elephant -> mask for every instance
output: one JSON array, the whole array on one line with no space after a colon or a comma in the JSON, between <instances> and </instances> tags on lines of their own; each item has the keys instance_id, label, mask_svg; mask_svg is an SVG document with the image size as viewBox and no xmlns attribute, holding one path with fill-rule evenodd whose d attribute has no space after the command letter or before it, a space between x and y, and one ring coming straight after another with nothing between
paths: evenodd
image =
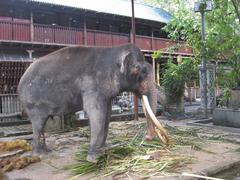
<instances>
[{"instance_id":1,"label":"elephant","mask_svg":"<svg viewBox=\"0 0 240 180\"><path fill-rule=\"evenodd\" d=\"M106 145L106 141L111 111L111 99L120 93L126 91L135 93L136 96L140 97L144 95L148 97L149 103L154 113L156 113L157 99L157 89L154 81L152 68L150 64L144 60L144 56L139 48L132 44L127 44L123 45L110 47L94 47L72 46L63 48L40 58L33 62L25 72L21 78L18 87L19 96L23 106L32 124L33 134L33 140L32 147L34 153L43 154L47 152L44 133L44 126L48 118L54 115L63 115L72 112L76 112L83 109L88 114L90 125L90 146L88 151L87 160L91 162L96 162L98 156L102 154ZM154 124L149 120L147 120L147 130L146 139L151 140L154 136Z\"/></svg>"}]
</instances>

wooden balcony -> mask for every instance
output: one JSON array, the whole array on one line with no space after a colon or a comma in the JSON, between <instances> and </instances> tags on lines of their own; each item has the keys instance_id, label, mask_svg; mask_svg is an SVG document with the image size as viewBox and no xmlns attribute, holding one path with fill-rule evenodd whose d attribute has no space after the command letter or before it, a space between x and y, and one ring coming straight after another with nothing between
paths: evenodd
<instances>
[{"instance_id":1,"label":"wooden balcony","mask_svg":"<svg viewBox=\"0 0 240 180\"><path fill-rule=\"evenodd\" d=\"M11 42L11 41L34 42L57 44L64 44L68 45L73 44L85 45L96 46L103 46L110 47L116 45L128 43L130 42L130 34L126 34L101 31L91 30L88 29L84 31L84 29L69 27L35 24L31 25L29 21L24 21L15 19L14 21L9 21L12 19L6 18L0 18L0 41L3 40ZM136 43L142 50L147 51L152 51L161 49L165 50L169 47L176 44L177 42L168 39L136 35ZM189 55L193 54L192 53L192 49L188 47L181 47L177 53Z\"/></svg>"}]
</instances>

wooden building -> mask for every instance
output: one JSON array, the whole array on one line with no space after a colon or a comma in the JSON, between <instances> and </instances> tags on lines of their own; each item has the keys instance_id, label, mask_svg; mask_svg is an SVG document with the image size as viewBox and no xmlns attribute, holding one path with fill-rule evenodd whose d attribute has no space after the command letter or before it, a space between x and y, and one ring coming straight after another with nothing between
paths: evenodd
<instances>
[{"instance_id":1,"label":"wooden building","mask_svg":"<svg viewBox=\"0 0 240 180\"><path fill-rule=\"evenodd\" d=\"M104 0L102 1L96 0L20 0L0 0L0 93L5 95L0 96L0 100L6 97L7 94L10 94L17 98L16 91L19 80L22 75L31 62L35 59L63 47L77 44L88 46L103 46L110 47L116 45L123 44L131 42L131 2L127 0ZM161 49L165 51L177 42L167 39L167 34L160 29L173 17L169 13L161 9L148 6L141 4L135 3L136 27L136 43L146 55L147 59L151 61L150 55L153 51ZM191 48L183 47L178 50L175 55L179 55L188 56L192 54ZM0 113L2 113L3 106L0 102Z\"/></svg>"}]
</instances>

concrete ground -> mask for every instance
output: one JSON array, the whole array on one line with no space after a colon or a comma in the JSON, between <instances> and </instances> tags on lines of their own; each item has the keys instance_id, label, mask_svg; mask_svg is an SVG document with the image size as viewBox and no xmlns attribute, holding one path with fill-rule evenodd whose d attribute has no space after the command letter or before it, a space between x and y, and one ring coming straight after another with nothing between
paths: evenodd
<instances>
[{"instance_id":1,"label":"concrete ground","mask_svg":"<svg viewBox=\"0 0 240 180\"><path fill-rule=\"evenodd\" d=\"M220 175L215 175L219 172L233 168L240 167L240 129L215 126L210 123L208 124L199 124L194 122L202 120L203 115L198 113L199 103L196 102L190 105L185 103L185 108L186 116L180 118L183 120L175 119L170 120L162 116L157 117L159 118L163 124L167 124L171 126L182 127L198 127L198 136L203 137L207 139L202 148L203 150L198 151L193 149L189 146L182 148L175 152L176 153L190 157L194 159L192 163L178 169L177 174L166 177L160 177L163 179L171 180L172 179L192 179L192 177L180 176L184 172L188 173L205 175L219 177L217 178L232 179L240 179L240 174L236 175L236 173L232 178L230 174ZM30 165L20 170L16 170L6 173L4 179L13 180L65 180L72 176L69 170L66 170L66 166L76 163L75 155L79 150L81 145L89 142L89 137L82 132L81 128L77 131L53 134L47 134L47 145L52 150L48 155L41 157L41 161ZM140 179L140 177L133 174L126 174L101 178L102 177L96 177L95 174L89 174L76 178L80 179ZM116 131L116 129L122 133L128 134L129 129L124 129L124 126L129 123L136 124L140 122L132 121L127 121L123 122L112 122L110 126L110 134L112 130ZM31 139L33 135L26 135L24 136L19 136L16 138ZM11 134L11 129L2 128L3 132ZM7 138L1 138L0 141L14 139L17 137L9 137ZM29 125L27 125L20 131L29 131ZM154 176L149 179L161 179L158 177ZM140 120L145 121L145 118Z\"/></svg>"},{"instance_id":2,"label":"concrete ground","mask_svg":"<svg viewBox=\"0 0 240 180\"><path fill-rule=\"evenodd\" d=\"M177 173L167 177L152 177L149 179L192 179L191 177L181 176L182 172L213 176L219 172L236 166L240 167L240 129L228 128L220 128L216 126L203 126L189 125L188 122L197 120L197 118L191 117L190 119L182 120L167 120L162 116L157 117L165 124L178 127L197 127L201 130L198 131L198 136L206 138L206 144L205 142L201 148L205 150L194 150L191 146L187 146L176 151L175 153L182 154L193 158L193 162L177 169ZM67 165L76 164L75 155L79 150L81 144L85 144L89 142L89 136L83 136L81 128L77 131L68 132L57 134L47 134L47 142L48 146L52 151L46 156L42 157L40 162L32 164L21 170L15 170L6 173L4 179L15 180L64 180L68 179L72 176L69 170L64 169ZM140 179L140 177L133 174L121 175L115 177L111 176L102 178L100 177L96 177L93 173L75 178L83 180L86 179ZM124 122L111 122L111 129L123 127L128 121ZM191 112L197 110L198 106L189 106ZM25 135L17 138L31 139L31 135ZM0 140L7 140L14 139L17 137L1 138ZM130 123L141 123L146 120L144 118L139 122L130 121ZM128 129L120 130L127 134ZM223 178L220 174L219 178ZM237 179L236 175L234 179ZM224 177L225 179L229 178Z\"/></svg>"}]
</instances>

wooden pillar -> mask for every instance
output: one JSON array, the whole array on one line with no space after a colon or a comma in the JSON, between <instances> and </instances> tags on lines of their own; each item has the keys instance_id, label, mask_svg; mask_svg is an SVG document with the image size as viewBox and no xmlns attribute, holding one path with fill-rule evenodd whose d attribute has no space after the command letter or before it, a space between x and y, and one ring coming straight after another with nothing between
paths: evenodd
<instances>
[{"instance_id":1,"label":"wooden pillar","mask_svg":"<svg viewBox=\"0 0 240 180\"><path fill-rule=\"evenodd\" d=\"M132 21L131 19L132 27L132 32L131 30L132 34L132 42L134 45L136 41L135 37L136 39L136 34L135 21L135 17L134 4L134 0L131 0L132 14Z\"/></svg>"},{"instance_id":2,"label":"wooden pillar","mask_svg":"<svg viewBox=\"0 0 240 180\"><path fill-rule=\"evenodd\" d=\"M30 39L32 43L34 40L34 30L33 17L33 12L31 8L30 13Z\"/></svg>"},{"instance_id":3,"label":"wooden pillar","mask_svg":"<svg viewBox=\"0 0 240 180\"><path fill-rule=\"evenodd\" d=\"M132 14L132 19L131 24L132 22L132 27L131 32L132 36L131 40L132 44L135 44L136 40L136 33L135 24L135 20L134 5L134 0L131 0ZM138 98L135 94L134 96L134 112L135 120L138 120Z\"/></svg>"},{"instance_id":4,"label":"wooden pillar","mask_svg":"<svg viewBox=\"0 0 240 180\"><path fill-rule=\"evenodd\" d=\"M220 94L220 90L218 81L217 80L216 87L216 96L219 96ZM218 68L218 61L216 61L216 68Z\"/></svg>"},{"instance_id":5,"label":"wooden pillar","mask_svg":"<svg viewBox=\"0 0 240 180\"><path fill-rule=\"evenodd\" d=\"M185 109L184 111L184 94L181 98L180 102L177 102L176 105L176 109L177 113L184 113ZM180 55L178 56L177 57L177 62L179 66L182 62L182 56Z\"/></svg>"},{"instance_id":6,"label":"wooden pillar","mask_svg":"<svg viewBox=\"0 0 240 180\"><path fill-rule=\"evenodd\" d=\"M35 50L25 50L27 51L29 55L29 59L32 60L33 60L33 56L32 55L34 51Z\"/></svg>"},{"instance_id":7,"label":"wooden pillar","mask_svg":"<svg viewBox=\"0 0 240 180\"><path fill-rule=\"evenodd\" d=\"M179 55L177 57L177 63L180 64L182 63L182 57L183 56Z\"/></svg>"},{"instance_id":8,"label":"wooden pillar","mask_svg":"<svg viewBox=\"0 0 240 180\"><path fill-rule=\"evenodd\" d=\"M11 35L11 40L15 40L14 35L15 30L14 32L14 26L13 19L14 21L13 11L14 10L10 9L11 19L11 26L12 30Z\"/></svg>"},{"instance_id":9,"label":"wooden pillar","mask_svg":"<svg viewBox=\"0 0 240 180\"><path fill-rule=\"evenodd\" d=\"M151 50L154 50L154 38L153 29L151 29Z\"/></svg>"},{"instance_id":10,"label":"wooden pillar","mask_svg":"<svg viewBox=\"0 0 240 180\"><path fill-rule=\"evenodd\" d=\"M156 73L157 77L157 85L160 86L160 72L159 74L160 70L160 63L157 62L157 75Z\"/></svg>"},{"instance_id":11,"label":"wooden pillar","mask_svg":"<svg viewBox=\"0 0 240 180\"><path fill-rule=\"evenodd\" d=\"M191 105L193 100L192 95L192 89L194 88L190 87L190 103Z\"/></svg>"},{"instance_id":12,"label":"wooden pillar","mask_svg":"<svg viewBox=\"0 0 240 180\"><path fill-rule=\"evenodd\" d=\"M191 89L191 87L187 85L190 85L186 83L185 84L185 90L187 90L187 96L189 97L187 97L191 106L192 103L192 99L191 92L192 94Z\"/></svg>"},{"instance_id":13,"label":"wooden pillar","mask_svg":"<svg viewBox=\"0 0 240 180\"><path fill-rule=\"evenodd\" d=\"M84 32L83 37L84 41L84 45L87 45L87 31L86 20L86 16L84 13Z\"/></svg>"},{"instance_id":14,"label":"wooden pillar","mask_svg":"<svg viewBox=\"0 0 240 180\"><path fill-rule=\"evenodd\" d=\"M197 90L196 81L194 79L194 97L195 101L197 97Z\"/></svg>"},{"instance_id":15,"label":"wooden pillar","mask_svg":"<svg viewBox=\"0 0 240 180\"><path fill-rule=\"evenodd\" d=\"M153 70L153 74L154 82L156 82L155 73L155 58L152 58L152 62Z\"/></svg>"}]
</instances>

